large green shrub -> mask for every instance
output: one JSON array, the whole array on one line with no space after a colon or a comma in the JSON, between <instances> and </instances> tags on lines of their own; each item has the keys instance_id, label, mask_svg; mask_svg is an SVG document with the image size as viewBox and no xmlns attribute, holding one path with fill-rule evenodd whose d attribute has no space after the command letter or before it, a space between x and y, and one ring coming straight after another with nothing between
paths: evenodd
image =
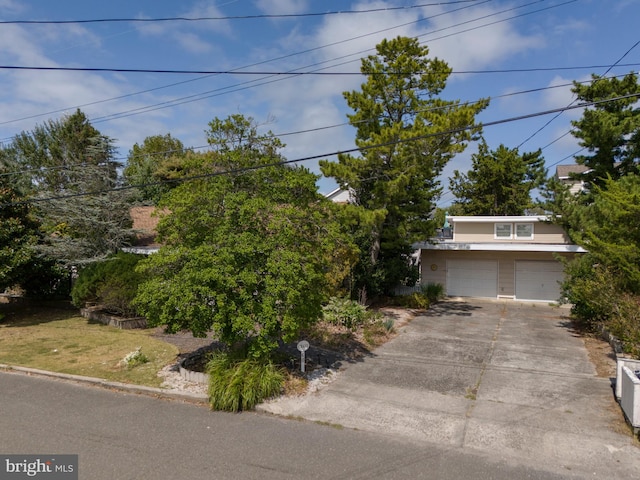
<instances>
[{"instance_id":1,"label":"large green shrub","mask_svg":"<svg viewBox=\"0 0 640 480\"><path fill-rule=\"evenodd\" d=\"M88 302L99 304L106 310L119 315L132 316L137 314L136 310L131 303L137 292L138 285L142 280L141 274L136 272L135 267L142 257L135 254L120 252L106 260L90 264L82 269L71 291L72 303L78 307L82 307Z\"/></svg>"},{"instance_id":2,"label":"large green shrub","mask_svg":"<svg viewBox=\"0 0 640 480\"><path fill-rule=\"evenodd\" d=\"M571 311L575 320L588 330L596 331L608 322L614 310L614 305L618 295L618 290L616 278L605 266L597 264L590 253L576 258L565 265L565 280L562 285L562 293L568 303L572 305Z\"/></svg>"},{"instance_id":3,"label":"large green shrub","mask_svg":"<svg viewBox=\"0 0 640 480\"><path fill-rule=\"evenodd\" d=\"M279 394L284 384L285 376L281 369L270 362L266 362L249 358L248 359L238 360L226 353L218 353L208 362L207 371L209 375L209 392L211 409L235 412L252 409L256 405L265 399Z\"/></svg>"},{"instance_id":4,"label":"large green shrub","mask_svg":"<svg viewBox=\"0 0 640 480\"><path fill-rule=\"evenodd\" d=\"M566 278L562 288L566 299L572 306L571 310L574 321L586 330L599 333L604 329L622 341L625 352L640 358L640 296L625 292L621 286L620 278L604 265L594 263L593 257L587 254L567 264L566 269Z\"/></svg>"}]
</instances>

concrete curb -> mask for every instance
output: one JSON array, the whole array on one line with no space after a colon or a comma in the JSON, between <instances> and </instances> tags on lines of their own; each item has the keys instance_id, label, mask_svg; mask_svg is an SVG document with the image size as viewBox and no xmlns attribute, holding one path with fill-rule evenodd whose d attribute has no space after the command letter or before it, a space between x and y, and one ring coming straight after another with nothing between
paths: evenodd
<instances>
[{"instance_id":1,"label":"concrete curb","mask_svg":"<svg viewBox=\"0 0 640 480\"><path fill-rule=\"evenodd\" d=\"M123 383L119 382L114 382L98 378L54 372L32 368L0 364L0 371L11 372L27 375L34 375L64 380L72 382L88 384L108 389L150 396L163 399L176 400L192 403L201 404L208 404L208 396L205 394L192 393Z\"/></svg>"}]
</instances>

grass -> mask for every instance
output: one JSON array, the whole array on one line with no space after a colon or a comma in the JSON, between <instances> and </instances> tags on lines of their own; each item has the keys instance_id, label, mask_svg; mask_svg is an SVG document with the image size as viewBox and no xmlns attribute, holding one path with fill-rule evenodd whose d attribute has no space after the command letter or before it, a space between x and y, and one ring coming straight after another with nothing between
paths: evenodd
<instances>
[{"instance_id":1,"label":"grass","mask_svg":"<svg viewBox=\"0 0 640 480\"><path fill-rule=\"evenodd\" d=\"M125 330L90 322L86 318L79 316L77 309L52 305L35 307L1 305L5 320L0 321L0 363L34 368L62 373L96 377L112 381L157 387L163 382L157 375L158 371L175 360L178 350L174 346L151 337L149 330ZM149 362L129 366L122 362L124 357L139 348Z\"/></svg>"}]
</instances>

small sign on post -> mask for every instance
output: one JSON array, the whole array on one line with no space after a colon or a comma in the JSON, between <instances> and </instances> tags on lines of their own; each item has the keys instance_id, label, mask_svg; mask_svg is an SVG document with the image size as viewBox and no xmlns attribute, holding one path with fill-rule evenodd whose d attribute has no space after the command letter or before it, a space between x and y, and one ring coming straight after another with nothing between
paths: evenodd
<instances>
[{"instance_id":1,"label":"small sign on post","mask_svg":"<svg viewBox=\"0 0 640 480\"><path fill-rule=\"evenodd\" d=\"M298 341L297 348L301 353L301 372L305 373L305 353L308 349L310 345L309 344L306 340L303 340L299 342Z\"/></svg>"}]
</instances>

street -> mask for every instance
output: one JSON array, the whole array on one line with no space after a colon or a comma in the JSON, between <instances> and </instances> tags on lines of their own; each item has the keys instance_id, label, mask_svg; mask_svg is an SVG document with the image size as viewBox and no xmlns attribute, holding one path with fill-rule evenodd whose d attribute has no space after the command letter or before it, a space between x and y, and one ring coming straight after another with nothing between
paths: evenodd
<instances>
[{"instance_id":1,"label":"street","mask_svg":"<svg viewBox=\"0 0 640 480\"><path fill-rule=\"evenodd\" d=\"M548 479L572 478L571 470L562 476L493 459L489 455L397 437L254 413L233 414L213 412L204 407L152 398L146 396L112 392L104 389L20 374L0 372L0 454L79 454L79 478L95 480L142 479L217 479L354 478L511 479L515 478Z\"/></svg>"}]
</instances>

